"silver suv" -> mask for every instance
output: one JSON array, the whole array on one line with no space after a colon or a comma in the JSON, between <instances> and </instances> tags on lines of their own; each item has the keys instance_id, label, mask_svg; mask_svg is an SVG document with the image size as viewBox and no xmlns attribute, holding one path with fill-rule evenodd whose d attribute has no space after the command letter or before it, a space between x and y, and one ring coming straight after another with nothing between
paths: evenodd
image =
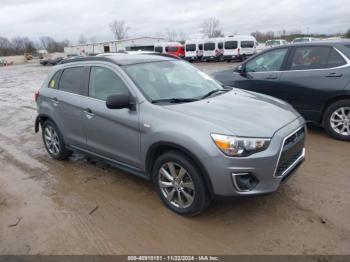
<instances>
[{"instance_id":1,"label":"silver suv","mask_svg":"<svg viewBox=\"0 0 350 262\"><path fill-rule=\"evenodd\" d=\"M167 207L181 215L197 215L206 208L213 196L248 196L273 192L293 173L304 159L305 154L304 143L306 130L304 119L288 104L278 99L268 96L223 86L207 75L186 62L174 58L152 55L119 55L107 57L91 57L68 60L55 67L36 95L38 114L35 125L36 133L41 125L44 144L50 156L58 160L66 159L74 150L107 162L112 165L144 178L152 180L160 197Z\"/></svg>"}]
</instances>

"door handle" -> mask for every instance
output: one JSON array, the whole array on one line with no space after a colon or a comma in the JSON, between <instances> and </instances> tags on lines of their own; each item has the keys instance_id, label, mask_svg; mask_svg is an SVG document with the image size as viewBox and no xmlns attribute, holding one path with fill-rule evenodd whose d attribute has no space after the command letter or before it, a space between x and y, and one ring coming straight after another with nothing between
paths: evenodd
<instances>
[{"instance_id":1,"label":"door handle","mask_svg":"<svg viewBox=\"0 0 350 262\"><path fill-rule=\"evenodd\" d=\"M275 75L270 75L266 76L266 79L275 79L279 78Z\"/></svg>"},{"instance_id":2,"label":"door handle","mask_svg":"<svg viewBox=\"0 0 350 262\"><path fill-rule=\"evenodd\" d=\"M339 73L334 72L330 73L327 75L325 76L328 77L340 77L344 76L340 73Z\"/></svg>"},{"instance_id":3,"label":"door handle","mask_svg":"<svg viewBox=\"0 0 350 262\"><path fill-rule=\"evenodd\" d=\"M84 111L86 115L87 118L90 119L94 116L94 115L91 109L90 108L86 108Z\"/></svg>"}]
</instances>

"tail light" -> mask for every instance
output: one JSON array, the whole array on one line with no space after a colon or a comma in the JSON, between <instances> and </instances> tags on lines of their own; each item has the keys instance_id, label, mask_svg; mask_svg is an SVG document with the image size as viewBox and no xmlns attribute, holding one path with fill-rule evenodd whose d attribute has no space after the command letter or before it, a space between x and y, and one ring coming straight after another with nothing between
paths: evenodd
<instances>
[{"instance_id":1,"label":"tail light","mask_svg":"<svg viewBox=\"0 0 350 262\"><path fill-rule=\"evenodd\" d=\"M35 102L37 102L37 100L40 94L38 90L36 92L35 90L34 99L35 97Z\"/></svg>"}]
</instances>

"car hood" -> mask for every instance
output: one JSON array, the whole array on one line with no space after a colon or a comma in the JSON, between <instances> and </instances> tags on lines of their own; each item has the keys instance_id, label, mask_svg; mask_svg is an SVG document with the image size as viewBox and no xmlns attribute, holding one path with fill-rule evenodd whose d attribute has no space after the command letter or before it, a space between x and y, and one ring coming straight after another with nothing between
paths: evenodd
<instances>
[{"instance_id":1,"label":"car hood","mask_svg":"<svg viewBox=\"0 0 350 262\"><path fill-rule=\"evenodd\" d=\"M164 106L168 109L174 111L206 121L225 129L233 135L249 137L272 137L276 131L293 121L300 116L289 104L278 99L265 95L238 89L233 90L221 95L206 99L194 102Z\"/></svg>"}]
</instances>

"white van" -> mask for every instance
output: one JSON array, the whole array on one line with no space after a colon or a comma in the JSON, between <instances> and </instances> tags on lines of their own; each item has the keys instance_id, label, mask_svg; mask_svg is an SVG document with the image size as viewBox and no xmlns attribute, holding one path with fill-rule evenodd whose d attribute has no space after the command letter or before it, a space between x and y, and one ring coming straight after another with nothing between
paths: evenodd
<instances>
[{"instance_id":1,"label":"white van","mask_svg":"<svg viewBox=\"0 0 350 262\"><path fill-rule=\"evenodd\" d=\"M221 61L223 53L224 39L225 38L211 38L207 40L204 40L203 47L203 61Z\"/></svg>"},{"instance_id":2,"label":"white van","mask_svg":"<svg viewBox=\"0 0 350 262\"><path fill-rule=\"evenodd\" d=\"M265 47L271 47L283 45L287 45L289 43L286 40L282 39L273 39L275 40L270 40L266 41L265 45L267 46Z\"/></svg>"},{"instance_id":3,"label":"white van","mask_svg":"<svg viewBox=\"0 0 350 262\"><path fill-rule=\"evenodd\" d=\"M228 37L224 38L223 60L230 61L234 59L244 60L249 56L253 55L257 53L257 42L255 38L255 37L248 35L234 35L236 36Z\"/></svg>"},{"instance_id":4,"label":"white van","mask_svg":"<svg viewBox=\"0 0 350 262\"><path fill-rule=\"evenodd\" d=\"M192 62L195 61L199 61L202 59L203 55L203 40L186 40L185 45L185 60Z\"/></svg>"}]
</instances>

